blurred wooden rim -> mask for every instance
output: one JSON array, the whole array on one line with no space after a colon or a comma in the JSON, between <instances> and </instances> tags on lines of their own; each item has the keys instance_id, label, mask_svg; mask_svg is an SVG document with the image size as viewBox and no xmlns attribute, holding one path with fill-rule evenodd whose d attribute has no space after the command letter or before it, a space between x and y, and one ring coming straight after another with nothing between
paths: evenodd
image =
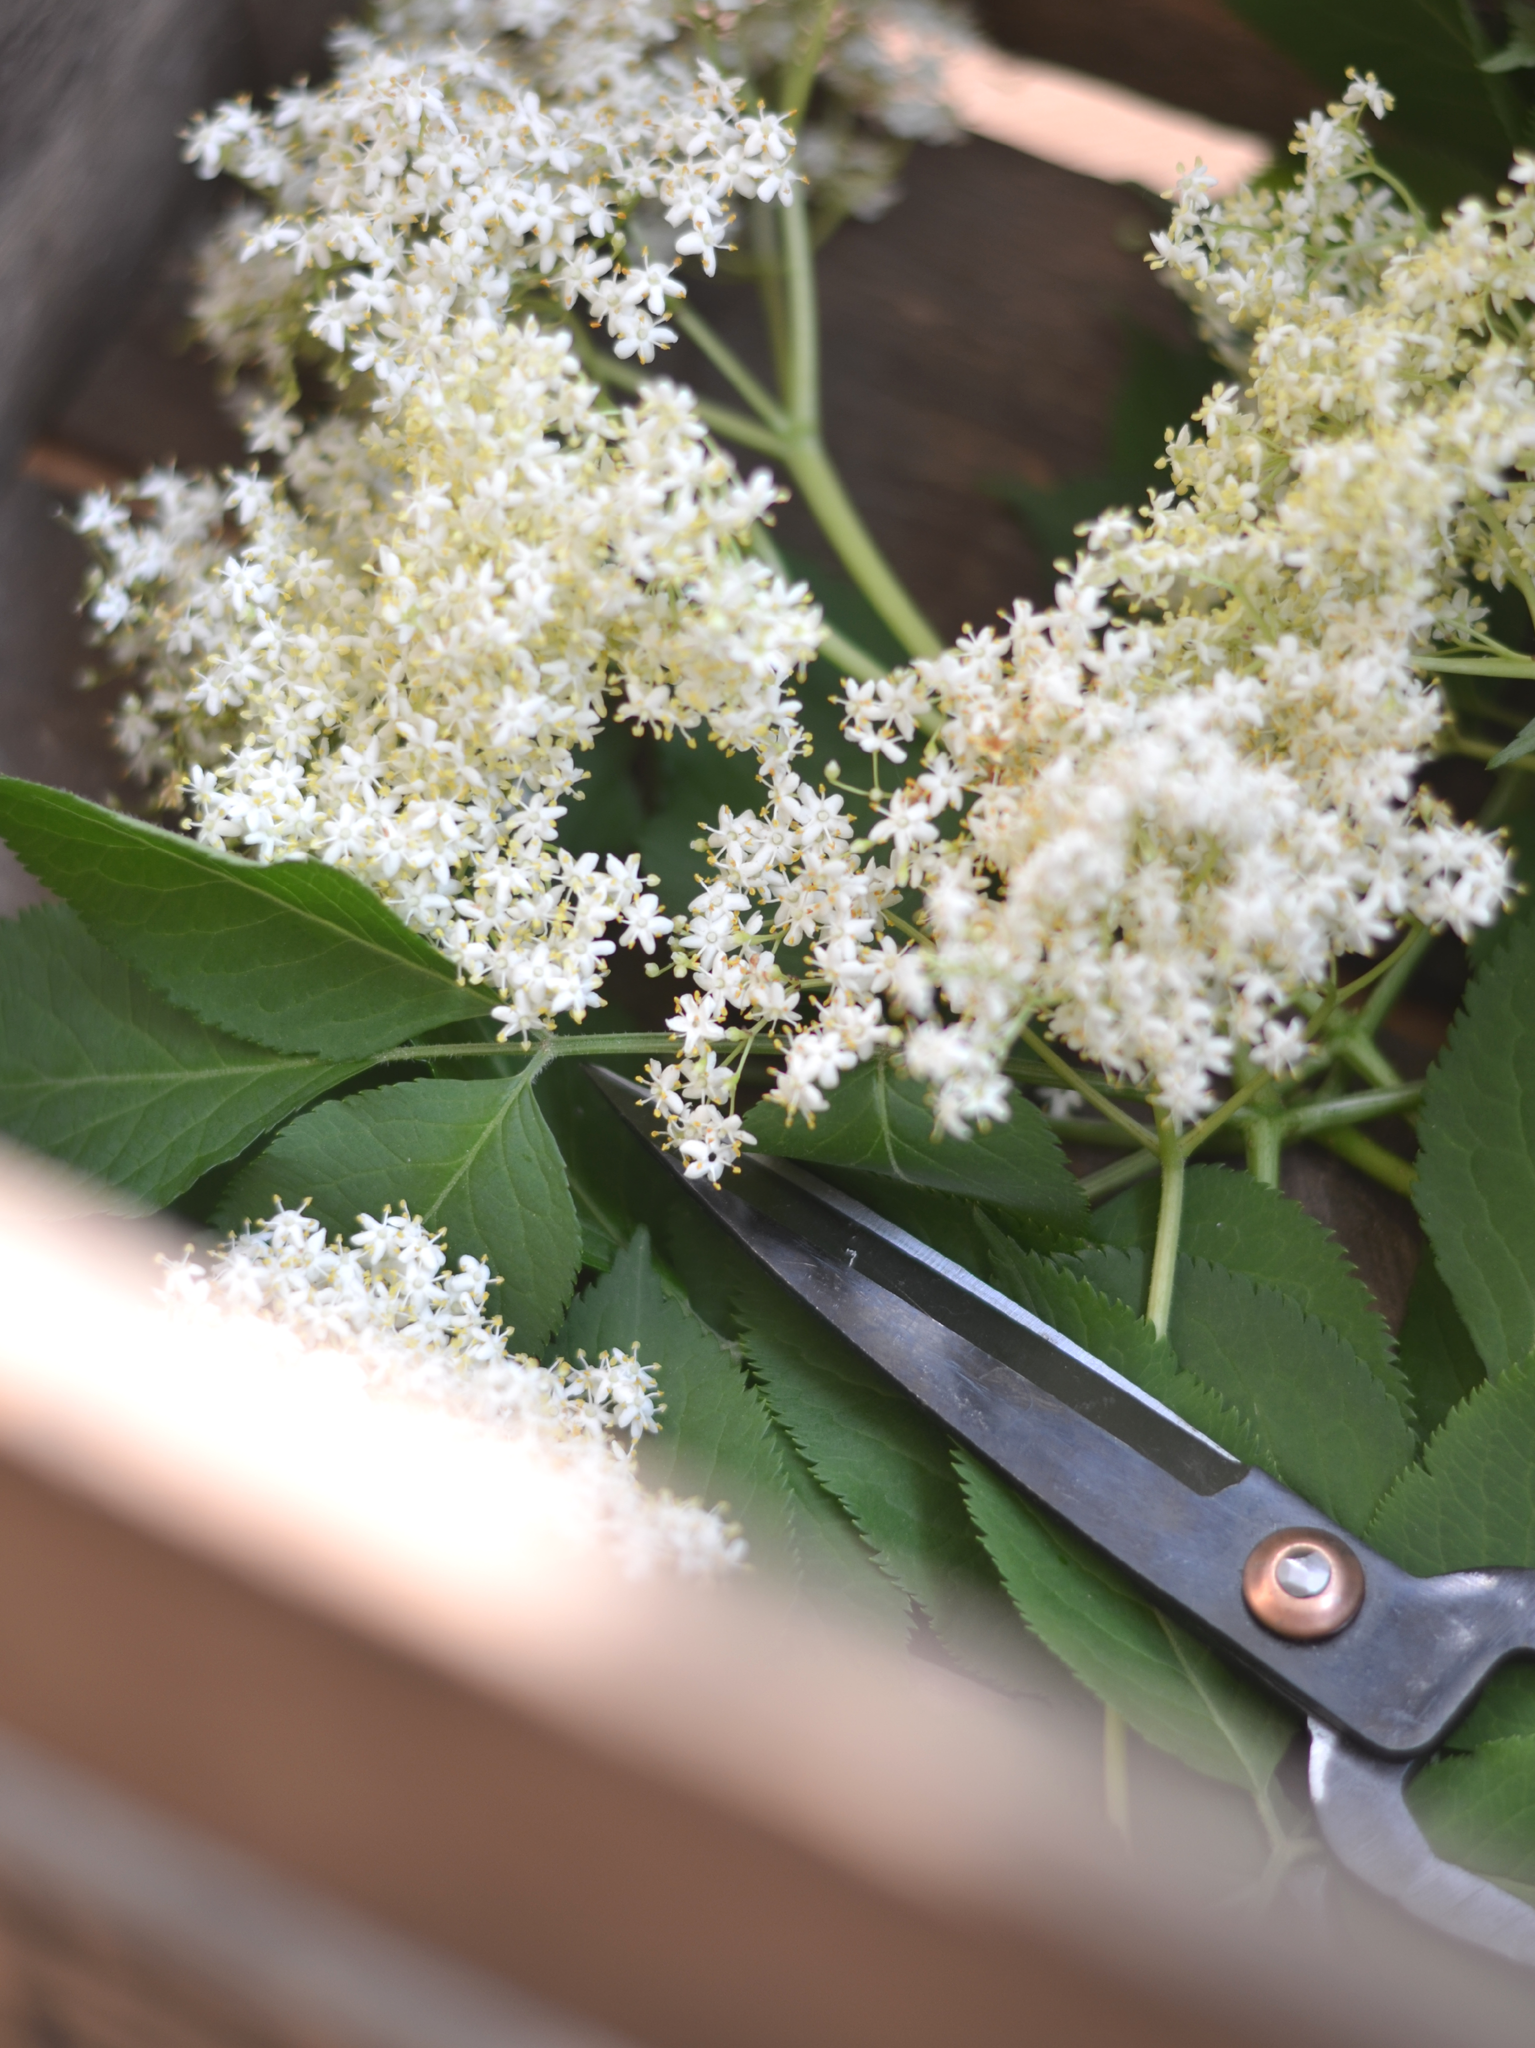
<instances>
[{"instance_id":1,"label":"blurred wooden rim","mask_svg":"<svg viewBox=\"0 0 1535 2048\"><path fill-rule=\"evenodd\" d=\"M1201 1843L1225 1827L1218 1795L1152 1786L1132 1856L1102 1823L1093 1727L1047 1733L999 1696L821 1620L764 1583L702 1593L554 1569L513 1513L504 1545L486 1538L495 1472L463 1431L383 1410L333 1443L305 1409L302 1361L257 1327L247 1355L216 1363L150 1299L159 1226L89 1213L93 1198L57 1172L4 1154L0 1182L0 1720L26 1740L439 1954L636 2039L676 2048L1051 2043L1211 2044L1501 2042L1528 2038L1529 1980L1423 1933L1337 1881L1322 1903L1253 1917L1200 1881ZM252 1387L269 1370L269 1415L257 1415Z\"/></svg>"}]
</instances>

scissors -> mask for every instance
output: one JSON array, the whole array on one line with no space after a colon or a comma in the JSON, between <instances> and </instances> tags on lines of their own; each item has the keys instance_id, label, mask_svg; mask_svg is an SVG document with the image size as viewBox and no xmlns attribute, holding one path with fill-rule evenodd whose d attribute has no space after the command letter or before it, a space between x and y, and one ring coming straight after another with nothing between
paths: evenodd
<instances>
[{"instance_id":1,"label":"scissors","mask_svg":"<svg viewBox=\"0 0 1535 2048\"><path fill-rule=\"evenodd\" d=\"M823 1179L786 1160L747 1158L728 1189L682 1182L753 1257L966 1446L1119 1566L1148 1596L1308 1717L1310 1793L1323 1840L1345 1868L1421 1920L1487 1950L1535 1968L1535 1908L1434 1853L1406 1805L1405 1786L1499 1665L1518 1652L1535 1652L1535 1570L1483 1569L1418 1579L1375 1553L1264 1472L1245 1465L1120 1374L1001 1293ZM658 1146L632 1082L592 1066L590 1078L679 1179L682 1165Z\"/></svg>"}]
</instances>

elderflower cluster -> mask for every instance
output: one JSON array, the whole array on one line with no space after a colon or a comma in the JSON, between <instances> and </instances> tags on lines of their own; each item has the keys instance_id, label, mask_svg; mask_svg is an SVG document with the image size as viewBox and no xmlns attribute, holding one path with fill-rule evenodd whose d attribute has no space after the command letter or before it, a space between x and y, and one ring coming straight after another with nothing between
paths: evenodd
<instances>
[{"instance_id":1,"label":"elderflower cluster","mask_svg":"<svg viewBox=\"0 0 1535 2048\"><path fill-rule=\"evenodd\" d=\"M1470 199L1437 231L1416 220L1373 173L1360 118L1386 101L1370 79L1298 130L1304 169L1293 189L1212 202L1202 170L1186 178L1158 254L1225 330L1244 382L1218 388L1168 446L1169 485L1139 514L1100 517L1047 611L1020 602L1006 621L888 678L846 685L846 731L873 763L902 763L920 746L920 770L882 798L862 856L836 806L780 774L761 816L724 818L712 839L718 879L672 944L706 992L684 1008L691 1059L653 1076L652 1094L677 1131L686 1120L716 1176L738 1142L712 1055L735 1008L745 1032L774 1034L785 1054L773 1093L789 1113L815 1114L840 1072L894 1036L889 1012L903 1013L906 1064L932 1082L939 1121L956 1133L1007 1112L1002 1066L1021 1026L1036 1017L1094 1063L1152 1088L1178 1120L1201 1114L1240 1052L1276 1076L1295 1071L1309 1049L1297 999L1324 982L1339 955L1372 951L1406 918L1465 934L1494 920L1511 889L1500 841L1456 822L1417 779L1446 715L1431 676L1438 656L1490 652L1473 583L1535 583L1535 196L1535 161L1521 159L1497 207ZM902 891L922 937L897 953L885 925Z\"/></svg>"},{"instance_id":2,"label":"elderflower cluster","mask_svg":"<svg viewBox=\"0 0 1535 2048\"><path fill-rule=\"evenodd\" d=\"M440 1238L407 1212L363 1218L347 1245L304 1212L279 1206L268 1219L232 1237L199 1260L190 1253L167 1270L164 1297L183 1312L253 1313L293 1330L307 1346L353 1357L368 1392L437 1406L516 1446L537 1470L559 1478L574 1530L604 1546L634 1576L665 1568L688 1574L714 1574L737 1567L745 1558L745 1542L719 1511L644 1490L632 1454L639 1437L659 1429L656 1374L641 1364L637 1346L545 1365L507 1349L506 1332L483 1312L491 1274L483 1262L466 1256L450 1271Z\"/></svg>"},{"instance_id":3,"label":"elderflower cluster","mask_svg":"<svg viewBox=\"0 0 1535 2048\"><path fill-rule=\"evenodd\" d=\"M123 736L139 738L139 767L185 774L201 838L270 860L315 855L371 882L406 922L432 936L467 978L495 989L506 1028L519 1034L595 1005L615 942L650 950L669 929L637 861L571 854L557 835L606 712L658 734L706 726L720 745L776 759L798 744L789 679L817 646L818 613L742 544L774 496L765 474L744 482L706 437L687 392L660 383L622 413L602 406L563 332L469 315L396 344L396 361L411 372L399 401L377 415L340 415L307 432L283 461L281 479L236 475L225 494L153 477L148 525L109 495L87 501L79 520L103 559L92 612L148 670L148 686L127 705ZM217 540L226 513L242 530L237 552Z\"/></svg>"},{"instance_id":4,"label":"elderflower cluster","mask_svg":"<svg viewBox=\"0 0 1535 2048\"><path fill-rule=\"evenodd\" d=\"M394 42L359 28L337 35L338 76L326 86L282 92L269 115L229 102L192 126L186 153L205 177L227 170L270 202L264 216L243 211L231 219L195 310L213 346L230 359L260 362L285 406L298 401L295 362L315 345L395 387L407 371L389 360L397 327L442 325L461 309L582 306L609 331L617 355L646 362L676 335L665 323L666 302L684 289L673 273L676 257L697 255L710 275L729 232L732 196L793 204L793 133L776 114L739 105L740 78L724 79L710 63L645 62L642 39L621 39L560 93L543 97L513 57L451 41ZM665 260L625 262L621 217L644 200L659 208L672 244Z\"/></svg>"}]
</instances>

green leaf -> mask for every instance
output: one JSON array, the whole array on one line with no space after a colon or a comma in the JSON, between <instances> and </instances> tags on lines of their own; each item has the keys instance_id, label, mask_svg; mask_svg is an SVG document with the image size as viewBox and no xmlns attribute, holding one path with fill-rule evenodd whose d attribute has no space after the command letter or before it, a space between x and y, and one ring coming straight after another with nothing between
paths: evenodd
<instances>
[{"instance_id":1,"label":"green leaf","mask_svg":"<svg viewBox=\"0 0 1535 2048\"><path fill-rule=\"evenodd\" d=\"M1179 1257L1168 1334L1180 1366L1210 1387L1253 1426L1266 1451L1260 1463L1283 1482L1350 1530L1361 1531L1386 1490L1413 1455L1416 1443L1399 1407L1368 1368L1335 1333L1304 1313L1289 1296L1203 1260Z\"/></svg>"},{"instance_id":2,"label":"green leaf","mask_svg":"<svg viewBox=\"0 0 1535 2048\"><path fill-rule=\"evenodd\" d=\"M1442 1856L1495 1877L1526 1885L1535 1884L1535 1734L1488 1741L1470 1755L1455 1755L1430 1764L1408 1785L1408 1804L1431 1844Z\"/></svg>"},{"instance_id":3,"label":"green leaf","mask_svg":"<svg viewBox=\"0 0 1535 2048\"><path fill-rule=\"evenodd\" d=\"M392 1047L426 1028L487 1012L496 998L489 992L461 987L442 953L405 926L361 881L311 860L259 866L43 785L0 776L0 834L32 874L72 906L93 936L129 962L169 999L211 1024L275 1049L351 1058Z\"/></svg>"},{"instance_id":4,"label":"green leaf","mask_svg":"<svg viewBox=\"0 0 1535 2048\"><path fill-rule=\"evenodd\" d=\"M1422 1460L1401 1475L1369 1525L1369 1541L1405 1568L1422 1576L1485 1566L1535 1566L1535 1359L1528 1359L1475 1390L1450 1416L1424 1449Z\"/></svg>"},{"instance_id":5,"label":"green leaf","mask_svg":"<svg viewBox=\"0 0 1535 2048\"><path fill-rule=\"evenodd\" d=\"M803 1455L817 1479L844 1507L895 1583L928 1610L940 1632L965 1618L964 1610L978 1591L994 1591L995 1579L969 1521L950 1460L947 1432L792 1296L763 1277L755 1277L738 1298L743 1347L771 1410Z\"/></svg>"},{"instance_id":6,"label":"green leaf","mask_svg":"<svg viewBox=\"0 0 1535 2048\"><path fill-rule=\"evenodd\" d=\"M1070 1256L1070 1269L1085 1277L1104 1295L1131 1308L1137 1316L1144 1316L1148 1298L1151 1255L1139 1248L1088 1245Z\"/></svg>"},{"instance_id":7,"label":"green leaf","mask_svg":"<svg viewBox=\"0 0 1535 2048\"><path fill-rule=\"evenodd\" d=\"M1082 1273L1023 1249L990 1228L992 1283L1246 1463L1263 1463L1265 1448L1255 1429L1193 1375L1180 1369L1171 1347L1133 1307L1096 1289Z\"/></svg>"},{"instance_id":8,"label":"green leaf","mask_svg":"<svg viewBox=\"0 0 1535 2048\"><path fill-rule=\"evenodd\" d=\"M1247 1276L1288 1296L1306 1313L1338 1333L1411 1418L1411 1399L1405 1378L1394 1362L1390 1329L1332 1233L1287 1196L1244 1173L1219 1166L1193 1166L1186 1171L1180 1251ZM1160 1183L1156 1179L1125 1191L1094 1213L1093 1233L1103 1244L1139 1248L1150 1255L1155 1244Z\"/></svg>"},{"instance_id":9,"label":"green leaf","mask_svg":"<svg viewBox=\"0 0 1535 2048\"><path fill-rule=\"evenodd\" d=\"M1518 136L1518 103L1503 80L1485 75L1478 66L1491 52L1470 8L1455 0L1225 0L1229 8L1297 62L1324 88L1323 99L1341 94L1346 69L1373 70L1396 96L1396 110L1382 126L1383 157L1395 164L1406 141L1437 151L1461 171L1462 189L1490 189L1506 171ZM1418 191L1425 204L1442 197L1447 205L1461 195L1451 187L1441 194Z\"/></svg>"},{"instance_id":10,"label":"green leaf","mask_svg":"<svg viewBox=\"0 0 1535 2048\"><path fill-rule=\"evenodd\" d=\"M1431 1248L1424 1247L1409 1295L1400 1337L1399 1364L1411 1391L1420 1436L1427 1438L1440 1428L1454 1408L1486 1379L1484 1365L1435 1264Z\"/></svg>"},{"instance_id":11,"label":"green leaf","mask_svg":"<svg viewBox=\"0 0 1535 2048\"><path fill-rule=\"evenodd\" d=\"M1485 72L1498 73L1535 66L1535 8L1518 0L1509 0L1506 9L1510 34L1508 43L1494 55L1483 59L1479 67Z\"/></svg>"},{"instance_id":12,"label":"green leaf","mask_svg":"<svg viewBox=\"0 0 1535 2048\"><path fill-rule=\"evenodd\" d=\"M291 1113L359 1071L357 1064L281 1056L225 1035L164 1002L129 966L98 945L66 907L52 905L0 924L0 1127L17 1140L156 1205L166 1203Z\"/></svg>"},{"instance_id":13,"label":"green leaf","mask_svg":"<svg viewBox=\"0 0 1535 2048\"><path fill-rule=\"evenodd\" d=\"M1419 1125L1420 1150L1414 1199L1432 1246L1435 1262L1490 1375L1496 1376L1535 1348L1535 1153L1535 921L1515 921L1506 939L1476 973L1448 1041L1428 1077Z\"/></svg>"},{"instance_id":14,"label":"green leaf","mask_svg":"<svg viewBox=\"0 0 1535 2048\"><path fill-rule=\"evenodd\" d=\"M1088 1208L1059 1144L1039 1111L1012 1090L1010 1119L966 1140L936 1136L923 1085L882 1060L869 1062L843 1080L813 1127L801 1121L787 1124L778 1105L763 1101L744 1120L765 1153L885 1175L901 1182L995 1203L1085 1235Z\"/></svg>"},{"instance_id":15,"label":"green leaf","mask_svg":"<svg viewBox=\"0 0 1535 2048\"><path fill-rule=\"evenodd\" d=\"M1535 751L1535 719L1522 728L1516 736L1487 761L1488 771L1494 771ZM1523 61L1535 65L1535 51Z\"/></svg>"},{"instance_id":16,"label":"green leaf","mask_svg":"<svg viewBox=\"0 0 1535 2048\"><path fill-rule=\"evenodd\" d=\"M876 1557L843 1507L816 1479L808 1463L784 1429L774 1421L773 1430L778 1459L793 1498L790 1524L791 1544L802 1582L813 1598L827 1598L847 1607L865 1628L903 1646L910 1636L912 1620L909 1598L878 1566Z\"/></svg>"},{"instance_id":17,"label":"green leaf","mask_svg":"<svg viewBox=\"0 0 1535 2048\"><path fill-rule=\"evenodd\" d=\"M611 1269L583 1291L574 1304L552 1350L570 1359L581 1349L592 1359L603 1349L639 1346L642 1362L656 1371L665 1405L660 1433L641 1442L640 1465L647 1484L701 1497L708 1506L724 1500L756 1552L783 1552L795 1533L795 1499L783 1469L771 1416L728 1350L687 1305L668 1293L651 1257L648 1235L641 1229L615 1259Z\"/></svg>"},{"instance_id":18,"label":"green leaf","mask_svg":"<svg viewBox=\"0 0 1535 2048\"><path fill-rule=\"evenodd\" d=\"M536 1351L561 1320L580 1263L580 1231L558 1151L529 1086L519 1081L415 1080L350 1096L301 1116L235 1178L218 1205L218 1218L228 1227L270 1212L274 1194L291 1206L309 1195L313 1212L333 1235L349 1236L361 1215L405 1203L432 1228L445 1228L450 1252L486 1258L500 1281L489 1303L511 1325L519 1349Z\"/></svg>"},{"instance_id":19,"label":"green leaf","mask_svg":"<svg viewBox=\"0 0 1535 2048\"><path fill-rule=\"evenodd\" d=\"M966 1453L957 1452L956 1463L969 1511L1008 1592L1028 1626L1075 1676L1149 1741L1198 1770L1261 1796L1299 1723L1296 1716L1226 1667L1210 1652L1143 1600L1114 1568Z\"/></svg>"},{"instance_id":20,"label":"green leaf","mask_svg":"<svg viewBox=\"0 0 1535 2048\"><path fill-rule=\"evenodd\" d=\"M1383 1501L1366 1533L1371 1544L1407 1569L1422 1575L1488 1566L1535 1566L1535 1360L1527 1360L1469 1392L1427 1444L1421 1462L1405 1472ZM1448 1738L1451 1748L1465 1749L1512 1736L1535 1736L1535 1664L1521 1659L1494 1673L1470 1712Z\"/></svg>"}]
</instances>

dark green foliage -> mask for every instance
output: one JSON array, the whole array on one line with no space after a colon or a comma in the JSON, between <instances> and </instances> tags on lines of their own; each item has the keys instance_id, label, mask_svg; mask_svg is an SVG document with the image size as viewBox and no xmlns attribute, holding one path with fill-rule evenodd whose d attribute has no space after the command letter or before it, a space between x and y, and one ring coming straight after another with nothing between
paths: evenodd
<instances>
[{"instance_id":1,"label":"dark green foliage","mask_svg":"<svg viewBox=\"0 0 1535 2048\"><path fill-rule=\"evenodd\" d=\"M1366 1366L1335 1333L1307 1315L1287 1296L1203 1260L1179 1258L1168 1334L1180 1365L1219 1394L1255 1430L1266 1451L1261 1461L1271 1473L1348 1528L1361 1532L1384 1492L1414 1454L1414 1440L1400 1409Z\"/></svg>"},{"instance_id":2,"label":"dark green foliage","mask_svg":"<svg viewBox=\"0 0 1535 2048\"><path fill-rule=\"evenodd\" d=\"M227 1036L166 1003L132 968L96 943L70 910L53 905L0 924L0 1128L22 1143L155 1205L171 1201L209 1168L240 1153L254 1138L358 1070L357 1064L281 1055Z\"/></svg>"},{"instance_id":3,"label":"dark green foliage","mask_svg":"<svg viewBox=\"0 0 1535 2048\"><path fill-rule=\"evenodd\" d=\"M1076 1676L1148 1740L1207 1774L1261 1795L1295 1731L1297 1718L1151 1607L1112 1566L962 1451L956 1462L969 1510L1010 1597L1031 1629Z\"/></svg>"},{"instance_id":4,"label":"dark green foliage","mask_svg":"<svg viewBox=\"0 0 1535 2048\"><path fill-rule=\"evenodd\" d=\"M1535 1566L1535 1360L1526 1360L1474 1391L1452 1414L1426 1447L1421 1462L1402 1475L1368 1527L1369 1541L1415 1574L1430 1574L1488 1565Z\"/></svg>"},{"instance_id":5,"label":"dark green foliage","mask_svg":"<svg viewBox=\"0 0 1535 2048\"><path fill-rule=\"evenodd\" d=\"M1389 1328L1331 1232L1288 1197L1247 1174L1223 1167L1194 1165L1186 1171L1180 1245L1183 1253L1249 1277L1288 1296L1306 1313L1335 1331L1405 1408L1409 1406L1405 1381L1393 1362L1393 1346ZM1093 1236L1106 1245L1140 1248L1149 1255L1155 1242L1160 1183L1152 1180L1125 1191L1094 1213Z\"/></svg>"},{"instance_id":6,"label":"dark green foliage","mask_svg":"<svg viewBox=\"0 0 1535 2048\"><path fill-rule=\"evenodd\" d=\"M237 1176L219 1203L216 1220L230 1229L269 1212L275 1194L290 1206L311 1195L313 1212L333 1235L349 1236L361 1214L406 1206L432 1229L445 1228L450 1256L484 1257L500 1280L489 1305L513 1327L516 1348L536 1351L563 1315L580 1263L579 1229L558 1150L528 1087L520 1082L418 1080L385 1087L324 1105L297 1120Z\"/></svg>"},{"instance_id":7,"label":"dark green foliage","mask_svg":"<svg viewBox=\"0 0 1535 2048\"><path fill-rule=\"evenodd\" d=\"M1254 1428L1192 1374L1181 1370L1170 1346L1130 1304L1097 1290L1074 1265L1048 1261L991 1231L991 1278L994 1284L1061 1333L1110 1366L1245 1463L1263 1463L1265 1446Z\"/></svg>"},{"instance_id":8,"label":"dark green foliage","mask_svg":"<svg viewBox=\"0 0 1535 2048\"><path fill-rule=\"evenodd\" d=\"M580 1350L593 1360L603 1348L628 1349L638 1342L642 1363L656 1370L666 1408L661 1433L641 1441L641 1469L648 1484L701 1498L711 1506L723 1499L761 1555L782 1557L789 1544L795 1517L793 1496L778 1450L772 1418L729 1351L685 1304L666 1290L650 1256L649 1239L642 1229L616 1256L611 1268L578 1297L551 1351L572 1360Z\"/></svg>"},{"instance_id":9,"label":"dark green foliage","mask_svg":"<svg viewBox=\"0 0 1535 2048\"><path fill-rule=\"evenodd\" d=\"M1426 1439L1441 1427L1453 1409L1486 1379L1485 1367L1438 1271L1431 1248L1424 1247L1410 1293L1401 1332L1398 1362L1410 1389L1419 1435Z\"/></svg>"},{"instance_id":10,"label":"dark green foliage","mask_svg":"<svg viewBox=\"0 0 1535 2048\"><path fill-rule=\"evenodd\" d=\"M802 1121L787 1125L781 1108L764 1101L745 1120L763 1152L878 1174L921 1187L996 1203L1071 1231L1085 1232L1088 1208L1058 1143L1041 1114L1014 1091L1010 1119L963 1142L936 1134L922 1084L884 1061L872 1062L846 1077L813 1128Z\"/></svg>"},{"instance_id":11,"label":"dark green foliage","mask_svg":"<svg viewBox=\"0 0 1535 2048\"><path fill-rule=\"evenodd\" d=\"M394 916L365 884L335 868L307 861L260 866L41 785L0 777L0 834L30 871L73 908L92 935L129 963L166 997L211 1025L278 1050L350 1058L393 1047L428 1027L487 1012L494 995L459 986L444 955Z\"/></svg>"},{"instance_id":12,"label":"dark green foliage","mask_svg":"<svg viewBox=\"0 0 1535 2048\"><path fill-rule=\"evenodd\" d=\"M1535 1733L1488 1741L1472 1754L1453 1755L1430 1765L1409 1785L1408 1804L1433 1846L1450 1860L1470 1863L1487 1875L1527 1885L1535 1884Z\"/></svg>"},{"instance_id":13,"label":"dark green foliage","mask_svg":"<svg viewBox=\"0 0 1535 2048\"><path fill-rule=\"evenodd\" d=\"M1495 1376L1535 1348L1535 1000L1535 922L1521 920L1473 978L1464 1007L1428 1080L1419 1128L1421 1150L1414 1199L1433 1247L1436 1265L1489 1373Z\"/></svg>"},{"instance_id":14,"label":"dark green foliage","mask_svg":"<svg viewBox=\"0 0 1535 2048\"><path fill-rule=\"evenodd\" d=\"M807 1307L761 1276L743 1290L739 1303L742 1344L771 1409L799 1449L818 1481L846 1510L893 1580L924 1606L942 1631L973 1595L995 1590L995 1578L972 1528L950 1460L950 1443L944 1430L830 1330Z\"/></svg>"},{"instance_id":15,"label":"dark green foliage","mask_svg":"<svg viewBox=\"0 0 1535 2048\"><path fill-rule=\"evenodd\" d=\"M1375 72L1394 94L1397 106L1382 127L1381 159L1406 179L1430 211L1455 203L1467 190L1493 191L1506 173L1522 129L1525 95L1509 78L1481 68L1494 51L1474 9L1458 0L1293 0L1226 0L1227 6L1293 60L1319 84L1318 104L1341 96L1348 67Z\"/></svg>"}]
</instances>

